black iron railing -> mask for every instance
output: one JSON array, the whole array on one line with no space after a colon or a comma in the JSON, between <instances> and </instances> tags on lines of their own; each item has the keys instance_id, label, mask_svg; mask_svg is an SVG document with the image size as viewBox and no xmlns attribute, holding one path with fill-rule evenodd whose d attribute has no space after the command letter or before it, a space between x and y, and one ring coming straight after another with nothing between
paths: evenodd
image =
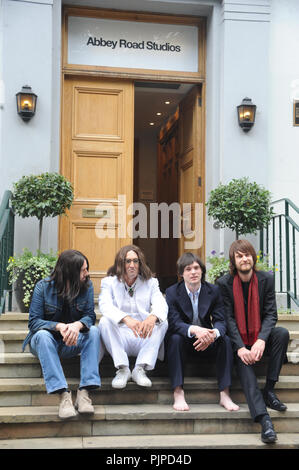
<instances>
[{"instance_id":1,"label":"black iron railing","mask_svg":"<svg viewBox=\"0 0 299 470\"><path fill-rule=\"evenodd\" d=\"M260 231L260 247L261 253L268 256L269 263L274 266L275 282L276 292L285 293L287 297L287 308L291 309L292 300L299 307L299 302L297 284L297 268L299 261L299 257L297 248L299 240L299 209L293 202L288 199L280 199L272 203L273 208L275 213L269 225L266 229Z\"/></svg>"},{"instance_id":2,"label":"black iron railing","mask_svg":"<svg viewBox=\"0 0 299 470\"><path fill-rule=\"evenodd\" d=\"M6 302L8 295L8 309L11 310L12 306L12 289L10 285L7 269L9 257L13 256L14 242L14 214L10 204L11 192L7 190L4 194L0 207L0 314L5 312Z\"/></svg>"}]
</instances>

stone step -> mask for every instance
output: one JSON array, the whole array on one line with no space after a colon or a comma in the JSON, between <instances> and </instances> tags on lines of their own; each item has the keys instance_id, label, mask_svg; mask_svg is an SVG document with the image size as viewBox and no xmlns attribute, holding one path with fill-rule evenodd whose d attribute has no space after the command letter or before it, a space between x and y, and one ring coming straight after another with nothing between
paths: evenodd
<instances>
[{"instance_id":1,"label":"stone step","mask_svg":"<svg viewBox=\"0 0 299 470\"><path fill-rule=\"evenodd\" d=\"M20 330L22 329L12 330L5 330L1 329L0 332L0 338L4 341L23 341L28 333L28 329ZM290 340L297 339L299 339L299 330L291 331L292 330L289 331L290 335Z\"/></svg>"},{"instance_id":2,"label":"stone step","mask_svg":"<svg viewBox=\"0 0 299 470\"><path fill-rule=\"evenodd\" d=\"M95 391L90 392L93 404L98 405L127 404L166 404L171 405L173 402L173 393L168 379L163 377L156 377L152 379L152 387L148 388L144 388L140 387L133 382L128 382L127 387L123 390L116 390L111 387L111 378L103 379L101 388ZM1 379L0 386L0 406L23 406L54 406L59 404L59 396L56 394L47 394L45 387L43 378L15 378L11 379ZM206 403L215 404L219 403L219 394L216 379L206 377L200 378L186 377L184 385L186 399L189 404L195 404ZM299 392L299 377L295 376L281 376L279 381L276 385L276 391L279 397L283 402L294 403L298 402ZM231 397L237 403L247 403L238 379L235 379L232 384L231 391ZM69 378L68 384L73 393L74 399L79 382L77 378ZM258 379L259 386L262 390L265 382L265 376Z\"/></svg>"},{"instance_id":3,"label":"stone step","mask_svg":"<svg viewBox=\"0 0 299 470\"><path fill-rule=\"evenodd\" d=\"M28 332L27 330L0 330L0 352L11 353L16 353L22 351L22 345L25 338ZM289 352L293 352L297 349L299 352L299 331L290 331L290 339L288 348Z\"/></svg>"},{"instance_id":4,"label":"stone step","mask_svg":"<svg viewBox=\"0 0 299 470\"><path fill-rule=\"evenodd\" d=\"M134 466L133 456L141 459L137 462L144 463L149 463L153 466L161 466L161 455L168 459L163 461L163 464L175 465L174 458L178 459L178 450L207 449L251 449L299 449L299 433L287 433L279 434L277 442L273 445L265 444L260 440L260 433L245 433L243 434L178 434L172 435L104 436L72 437L63 437L20 439L4 439L0 440L0 449L96 449L100 449L104 451L97 458L101 457L101 463L110 464L111 459L120 459L115 461L118 465L123 464ZM185 452L181 453L182 463L189 464L189 456L193 463L195 459L193 452ZM124 455L116 450L119 449L134 449L134 453L130 456L129 454ZM142 451L145 449L165 449L165 452L156 452L150 453ZM125 456L127 460L119 460ZM182 464L177 459L177 465Z\"/></svg>"},{"instance_id":5,"label":"stone step","mask_svg":"<svg viewBox=\"0 0 299 470\"><path fill-rule=\"evenodd\" d=\"M19 353L0 353L0 378L36 377L41 377L42 375L40 364L38 359L29 352ZM185 375L188 376L215 377L216 372L215 365L203 360L199 363L191 361L185 366ZM282 366L281 375L299 375L299 351L287 352L288 362ZM79 356L71 359L63 360L62 363L66 377L79 377L80 361ZM115 369L111 357L105 355L100 364L100 371L101 377L113 377L115 373ZM153 377L157 376L168 377L167 363L157 360L156 366L154 370L149 372L149 376ZM258 376L266 375L267 366L267 359L263 359L254 366ZM130 367L133 368L135 358L130 358Z\"/></svg>"},{"instance_id":6,"label":"stone step","mask_svg":"<svg viewBox=\"0 0 299 470\"><path fill-rule=\"evenodd\" d=\"M13 328L6 328L5 326L9 324L12 326L14 325L16 327L13 329L26 329L28 325L29 313L13 312L7 312L0 315L0 330L3 329L8 330ZM278 314L278 319L277 326L284 326L290 330L295 331L295 330L299 331L299 313L292 313L290 314ZM102 315L96 310L96 323L98 323Z\"/></svg>"},{"instance_id":7,"label":"stone step","mask_svg":"<svg viewBox=\"0 0 299 470\"><path fill-rule=\"evenodd\" d=\"M28 313L8 312L0 315L0 330L26 330L28 327L28 321L29 315Z\"/></svg>"},{"instance_id":8,"label":"stone step","mask_svg":"<svg viewBox=\"0 0 299 470\"><path fill-rule=\"evenodd\" d=\"M252 421L247 405L241 403L239 411L229 412L219 405L213 404L191 404L189 412L177 412L169 405L157 404L153 405L145 404L134 404L132 405L95 405L95 414L91 417L83 417L79 415L67 421L59 420L57 406L0 407L0 439L38 438L43 437L113 436L160 435L173 434L174 426L177 434L237 434L260 433L260 426ZM299 403L287 403L288 408L286 412L282 413L271 410L269 412L277 433L294 433L299 431Z\"/></svg>"},{"instance_id":9,"label":"stone step","mask_svg":"<svg viewBox=\"0 0 299 470\"><path fill-rule=\"evenodd\" d=\"M22 343L28 332L28 313L8 312L7 313L0 315L0 353L4 351L9 353L21 351ZM289 329L290 333L289 351L299 350L299 314L279 314L278 316L279 320L277 324L278 325L284 326ZM101 316L98 312L96 315L96 325L100 320Z\"/></svg>"},{"instance_id":10,"label":"stone step","mask_svg":"<svg viewBox=\"0 0 299 470\"><path fill-rule=\"evenodd\" d=\"M14 330L20 330L27 331L28 329L28 325L29 315L28 313L12 312L5 312L7 313L0 314L0 331L3 330L9 331ZM96 313L96 323L97 325L99 321L101 317L99 313Z\"/></svg>"},{"instance_id":11,"label":"stone step","mask_svg":"<svg viewBox=\"0 0 299 470\"><path fill-rule=\"evenodd\" d=\"M278 314L278 319L277 326L283 326L293 331L296 330L298 331L299 329L299 314L297 313L292 313L290 314Z\"/></svg>"},{"instance_id":12,"label":"stone step","mask_svg":"<svg viewBox=\"0 0 299 470\"><path fill-rule=\"evenodd\" d=\"M0 344L2 344L2 352L10 353L23 351L22 350L22 345L25 338L28 332L28 330L23 330L19 329L21 330L0 330Z\"/></svg>"},{"instance_id":13,"label":"stone step","mask_svg":"<svg viewBox=\"0 0 299 470\"><path fill-rule=\"evenodd\" d=\"M96 412L93 417L78 416L72 420L65 422L58 418L58 396L46 394L39 361L29 353L21 353L19 348L27 332L29 314L9 313L0 316L0 448L18 448L42 445L45 439L58 437L63 448L79 448L83 446L93 448L138 448L138 439L144 439L140 443L140 448L162 448L162 442L167 443L164 447L175 448L189 448L239 448L259 448L265 445L260 440L260 426L252 423L239 382L235 377L232 389L232 398L242 406L238 412L229 413L218 405L218 394L214 368L209 363L201 364L200 369L190 363L186 369L185 392L191 410L187 413L175 412L172 407L172 393L167 376L167 365L158 361L155 371L148 374L152 377L153 385L150 389L142 388L131 382L121 391L112 389L111 380L114 375L114 367L110 357L105 356L100 365L102 388L91 393ZM298 448L297 435L289 433L299 433L299 343L299 315L298 320L292 315L285 315L286 319L280 316L291 333L288 356L290 363L283 365L280 381L276 387L278 395L288 406L288 410L282 414L269 409L279 438L276 448ZM78 385L79 369L79 357L62 362L74 397ZM256 367L260 385L263 386L266 367L266 361ZM170 440L175 426L176 437L183 436L179 441ZM220 442L224 435L227 441ZM196 436L202 438L196 443ZM29 438L34 439L30 445ZM177 443L171 447L170 442ZM62 443L65 439L69 444ZM199 372L202 378L198 378Z\"/></svg>"}]
</instances>

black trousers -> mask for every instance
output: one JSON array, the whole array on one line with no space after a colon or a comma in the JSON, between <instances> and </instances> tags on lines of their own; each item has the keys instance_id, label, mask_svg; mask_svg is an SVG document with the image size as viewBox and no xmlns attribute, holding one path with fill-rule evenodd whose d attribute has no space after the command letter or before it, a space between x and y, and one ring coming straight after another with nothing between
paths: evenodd
<instances>
[{"instance_id":1,"label":"black trousers","mask_svg":"<svg viewBox=\"0 0 299 470\"><path fill-rule=\"evenodd\" d=\"M257 380L254 369L254 365L245 365L237 355L235 356L237 371L247 402L251 416L256 421L257 416L267 413L267 409L261 392L258 386ZM273 328L266 343L264 355L269 357L266 379L267 379L277 382L279 379L279 374L285 358L289 340L289 331L282 327Z\"/></svg>"},{"instance_id":2,"label":"black trousers","mask_svg":"<svg viewBox=\"0 0 299 470\"><path fill-rule=\"evenodd\" d=\"M178 385L183 387L184 379L184 367L187 359L191 356L199 361L205 358L213 358L216 362L216 371L219 390L221 391L231 386L231 373L233 365L233 355L231 342L228 336L220 337L204 351L195 351L193 344L196 340L196 338L192 338L184 337L178 334L171 334L166 339L166 356L168 364L168 371L172 387L174 390Z\"/></svg>"}]
</instances>

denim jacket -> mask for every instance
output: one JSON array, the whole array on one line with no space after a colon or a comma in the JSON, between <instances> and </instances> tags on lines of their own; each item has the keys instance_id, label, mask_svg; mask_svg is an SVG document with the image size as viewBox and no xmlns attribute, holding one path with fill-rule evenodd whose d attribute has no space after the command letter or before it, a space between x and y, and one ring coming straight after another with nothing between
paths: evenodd
<instances>
[{"instance_id":1,"label":"denim jacket","mask_svg":"<svg viewBox=\"0 0 299 470\"><path fill-rule=\"evenodd\" d=\"M24 341L22 349L24 351L25 347L30 341L32 337L38 330L45 329L55 332L55 328L59 320L62 310L63 301L58 297L56 289L54 285L54 281L50 281L48 277L38 282L35 287L30 306L29 313L29 332ZM78 297L72 302L70 306L72 318L83 323L85 328L82 332L87 331L95 323L96 317L94 310L94 292L92 283L90 280L88 288L84 293L78 295Z\"/></svg>"}]
</instances>

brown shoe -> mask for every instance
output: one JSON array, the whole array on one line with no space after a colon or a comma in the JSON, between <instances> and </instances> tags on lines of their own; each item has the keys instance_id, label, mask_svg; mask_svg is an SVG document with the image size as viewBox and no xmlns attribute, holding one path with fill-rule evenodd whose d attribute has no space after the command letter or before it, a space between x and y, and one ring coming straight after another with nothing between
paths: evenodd
<instances>
[{"instance_id":1,"label":"brown shoe","mask_svg":"<svg viewBox=\"0 0 299 470\"><path fill-rule=\"evenodd\" d=\"M78 388L77 395L75 405L75 406L79 413L84 413L89 414L94 413L94 408L93 406L87 390L83 389L79 390Z\"/></svg>"},{"instance_id":2,"label":"brown shoe","mask_svg":"<svg viewBox=\"0 0 299 470\"><path fill-rule=\"evenodd\" d=\"M76 416L77 414L73 405L72 400L71 392L70 391L63 392L60 396L60 401L59 410L58 414L61 419L67 419Z\"/></svg>"}]
</instances>

